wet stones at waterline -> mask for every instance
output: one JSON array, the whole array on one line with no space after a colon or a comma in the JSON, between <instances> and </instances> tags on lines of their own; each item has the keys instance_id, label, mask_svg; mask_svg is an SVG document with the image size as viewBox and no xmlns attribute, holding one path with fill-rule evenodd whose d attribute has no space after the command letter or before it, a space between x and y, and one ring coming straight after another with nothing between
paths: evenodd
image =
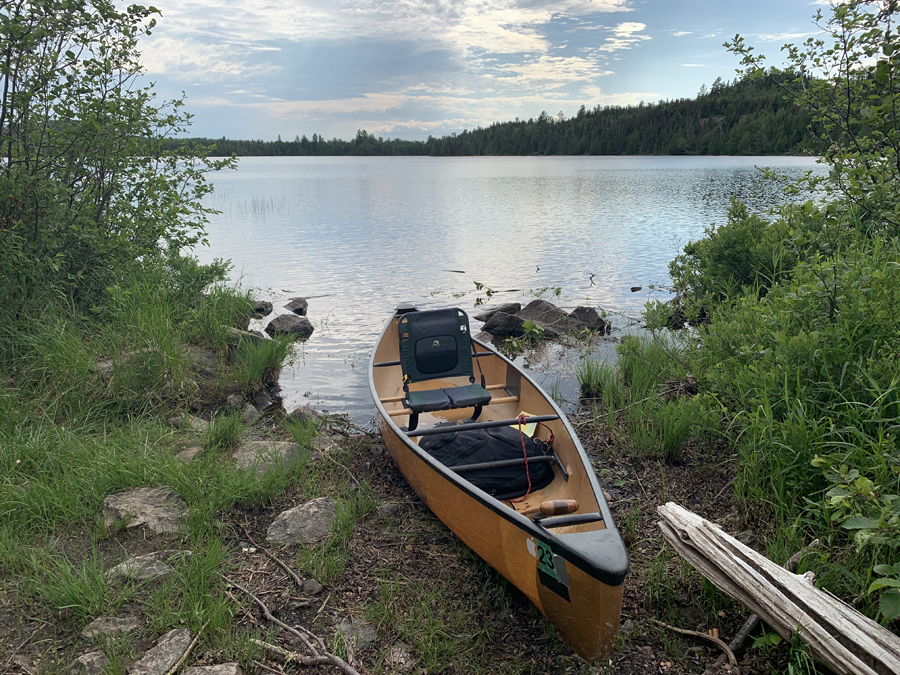
<instances>
[{"instance_id":1,"label":"wet stones at waterline","mask_svg":"<svg viewBox=\"0 0 900 675\"><path fill-rule=\"evenodd\" d=\"M283 314L274 318L267 326L265 330L270 336L281 335L289 336L296 340L306 340L312 335L314 328L308 319L304 316L299 316L295 314Z\"/></svg>"},{"instance_id":2,"label":"wet stones at waterline","mask_svg":"<svg viewBox=\"0 0 900 675\"><path fill-rule=\"evenodd\" d=\"M302 297L291 298L285 305L285 308L297 315L302 316L306 316L308 308L308 303L306 299Z\"/></svg>"},{"instance_id":3,"label":"wet stones at waterline","mask_svg":"<svg viewBox=\"0 0 900 675\"><path fill-rule=\"evenodd\" d=\"M546 300L536 299L520 310L517 302L497 307L475 318L487 317L481 330L495 338L522 337L527 333L525 326L527 322L539 328L541 336L546 339L557 339L568 333L573 333L585 330L600 332L606 328L606 323L592 307L580 306L567 313Z\"/></svg>"},{"instance_id":4,"label":"wet stones at waterline","mask_svg":"<svg viewBox=\"0 0 900 675\"><path fill-rule=\"evenodd\" d=\"M498 313L513 315L520 311L522 308L520 303L506 303L499 306L489 308L477 315L473 317L476 320L486 322L493 316Z\"/></svg>"}]
</instances>

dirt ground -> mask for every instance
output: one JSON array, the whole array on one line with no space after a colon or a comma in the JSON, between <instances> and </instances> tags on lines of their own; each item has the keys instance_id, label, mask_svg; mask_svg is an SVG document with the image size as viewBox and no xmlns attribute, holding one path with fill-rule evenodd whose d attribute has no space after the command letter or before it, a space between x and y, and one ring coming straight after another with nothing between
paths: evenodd
<instances>
[{"instance_id":1,"label":"dirt ground","mask_svg":"<svg viewBox=\"0 0 900 675\"><path fill-rule=\"evenodd\" d=\"M351 617L371 625L375 632L360 647L341 652L361 673L404 672L417 673L605 673L623 675L701 673L722 653L708 642L679 634L652 622L652 618L683 629L706 632L712 629L727 643L747 618L747 610L718 594L664 545L656 524L656 506L671 500L717 523L751 545L755 543L744 514L738 513L731 486L734 463L721 447L688 448L679 464L621 456L586 421L575 423L610 499L611 509L630 553L631 571L626 581L620 635L612 652L604 662L589 665L575 655L533 605L459 541L418 499L391 461L379 437L360 434L342 440L355 448L349 466L335 469L335 480L347 480L347 471L368 484L382 506L360 520L351 538L346 568L338 578L315 592L299 589L276 563L252 543L265 545L265 531L278 512L310 497L297 488L283 493L273 505L228 513L222 520L230 553L227 563L229 579L252 588L277 618L290 625L299 625L322 638L326 646L336 645L337 626ZM9 578L0 585L0 672L33 675L67 671L73 657L85 650L72 620L21 592ZM178 540L154 541L127 531L98 544L98 554L114 564L129 555L178 546ZM275 632L251 603L244 603L235 611L235 631L264 632L270 642L298 652L299 642L283 631ZM779 671L778 653L748 647L737 653L741 674ZM335 673L333 666L298 667L273 657L266 662L282 672ZM200 648L192 654L189 666L220 663L222 654ZM75 531L63 534L63 548L83 548L88 533ZM134 649L149 648L156 637L147 633L136 635ZM271 548L272 552L293 567L297 551ZM386 655L400 645L408 659L392 665Z\"/></svg>"}]
</instances>

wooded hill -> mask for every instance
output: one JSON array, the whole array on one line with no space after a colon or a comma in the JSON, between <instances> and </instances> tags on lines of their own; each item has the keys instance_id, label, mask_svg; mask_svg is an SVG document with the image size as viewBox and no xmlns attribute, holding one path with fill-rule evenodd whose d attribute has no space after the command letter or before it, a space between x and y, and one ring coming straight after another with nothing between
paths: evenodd
<instances>
[{"instance_id":1,"label":"wooded hill","mask_svg":"<svg viewBox=\"0 0 900 675\"><path fill-rule=\"evenodd\" d=\"M560 112L556 117L543 112L536 118L498 123L437 138L429 137L426 142L383 139L360 129L353 140L325 139L314 133L311 140L304 136L285 141L188 139L188 144L216 145L215 154L244 156L417 155L447 156L470 155L631 155L654 154L745 155L776 155L814 153L821 150L820 143L810 130L811 116L786 100L774 76L759 80L736 80L730 84L717 79L709 89L704 84L696 99L680 99L626 107L580 108L576 116L568 119Z\"/></svg>"}]
</instances>

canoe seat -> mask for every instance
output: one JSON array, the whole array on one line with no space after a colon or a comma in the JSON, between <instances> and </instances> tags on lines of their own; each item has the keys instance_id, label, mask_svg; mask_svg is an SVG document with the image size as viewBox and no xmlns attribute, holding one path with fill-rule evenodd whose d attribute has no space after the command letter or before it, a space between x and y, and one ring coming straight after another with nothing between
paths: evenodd
<instances>
[{"instance_id":1,"label":"canoe seat","mask_svg":"<svg viewBox=\"0 0 900 675\"><path fill-rule=\"evenodd\" d=\"M400 361L403 374L404 406L411 411L407 431L413 431L417 426L419 413L473 407L473 415L470 421L478 420L483 407L491 401L491 394L485 388L485 380L482 372L480 386L474 379L473 358L477 362L478 356L471 339L468 318L465 312L458 308L407 312L398 319ZM409 384L468 375L469 385L412 391Z\"/></svg>"}]
</instances>

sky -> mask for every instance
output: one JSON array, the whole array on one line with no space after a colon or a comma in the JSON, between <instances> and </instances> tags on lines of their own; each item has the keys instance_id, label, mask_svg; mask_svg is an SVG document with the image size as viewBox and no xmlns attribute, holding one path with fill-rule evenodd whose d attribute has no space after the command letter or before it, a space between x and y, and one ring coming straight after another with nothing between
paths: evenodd
<instances>
[{"instance_id":1,"label":"sky","mask_svg":"<svg viewBox=\"0 0 900 675\"><path fill-rule=\"evenodd\" d=\"M738 32L776 65L784 42L799 42L818 32L811 18L824 0L157 0L162 14L151 34L140 41L146 75L162 99L186 95L186 107L194 116L190 136L292 140L301 135L351 139L360 128L380 137L418 140L539 114L574 116L581 106L625 105L696 96L701 85L734 78L738 60L721 45Z\"/></svg>"}]
</instances>

